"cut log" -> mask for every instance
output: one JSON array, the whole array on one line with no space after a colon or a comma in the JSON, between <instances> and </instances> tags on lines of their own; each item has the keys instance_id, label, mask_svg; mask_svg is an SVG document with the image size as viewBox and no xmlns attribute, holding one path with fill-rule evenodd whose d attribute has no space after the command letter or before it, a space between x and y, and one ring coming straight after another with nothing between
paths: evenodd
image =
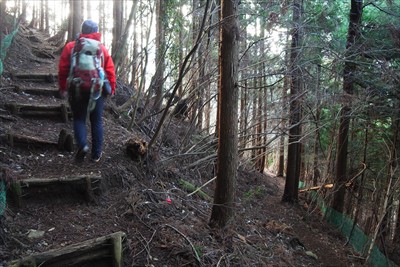
<instances>
[{"instance_id":1,"label":"cut log","mask_svg":"<svg viewBox=\"0 0 400 267\"><path fill-rule=\"evenodd\" d=\"M38 137L30 136L23 135L14 133L9 133L5 136L1 136L1 139L6 140L11 147L15 147L18 144L31 146L42 147L44 146L55 147L62 151L72 152L74 148L73 139L73 135L68 133L64 128L60 132L59 137L57 142L53 141L45 140Z\"/></svg>"},{"instance_id":2,"label":"cut log","mask_svg":"<svg viewBox=\"0 0 400 267\"><path fill-rule=\"evenodd\" d=\"M23 104L13 103L9 103L5 105L8 110L14 115L24 116L39 117L47 118L52 117L56 117L61 118L63 122L67 122L69 117L72 116L70 111L67 105L63 103L58 105L37 105Z\"/></svg>"},{"instance_id":3,"label":"cut log","mask_svg":"<svg viewBox=\"0 0 400 267\"><path fill-rule=\"evenodd\" d=\"M9 262L7 266L11 267L34 266L52 267L65 266L75 267L82 266L113 267L122 267L123 249L123 245L126 235L124 232L117 232L112 234L89 240L59 249L50 250L42 253L31 255L27 257ZM27 262L31 265L26 265Z\"/></svg>"},{"instance_id":4,"label":"cut log","mask_svg":"<svg viewBox=\"0 0 400 267\"><path fill-rule=\"evenodd\" d=\"M20 179L12 184L10 195L12 200L17 207L21 207L24 206L23 200L36 201L55 199L63 200L68 199L76 201L83 198L87 201L95 201L95 195L99 195L103 190L102 179L101 175L77 175L77 176L46 178L34 178Z\"/></svg>"}]
</instances>

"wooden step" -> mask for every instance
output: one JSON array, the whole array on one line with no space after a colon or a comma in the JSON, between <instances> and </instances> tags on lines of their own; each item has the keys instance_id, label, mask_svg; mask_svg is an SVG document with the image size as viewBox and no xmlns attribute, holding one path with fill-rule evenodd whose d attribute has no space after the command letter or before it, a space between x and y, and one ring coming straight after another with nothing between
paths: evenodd
<instances>
[{"instance_id":1,"label":"wooden step","mask_svg":"<svg viewBox=\"0 0 400 267\"><path fill-rule=\"evenodd\" d=\"M12 267L33 266L54 267L65 266L76 267L85 266L108 267L119 267L123 266L123 246L126 236L125 232L117 232L104 236L78 243L58 249L55 249L40 253L31 255L18 260L15 260L8 263L7 266Z\"/></svg>"},{"instance_id":2,"label":"wooden step","mask_svg":"<svg viewBox=\"0 0 400 267\"><path fill-rule=\"evenodd\" d=\"M73 135L69 133L64 129L62 129L59 134L58 141L45 140L41 138L33 136L29 136L21 134L13 133L9 133L5 135L0 136L0 139L7 142L12 148L18 145L21 145L29 147L31 146L38 147L52 147L56 148L60 151L64 151L71 152L74 150Z\"/></svg>"},{"instance_id":3,"label":"wooden step","mask_svg":"<svg viewBox=\"0 0 400 267\"><path fill-rule=\"evenodd\" d=\"M95 200L95 195L100 195L103 191L102 177L101 174L89 174L87 175L76 175L61 177L57 177L35 178L36 177L21 179L16 181L12 184L8 194L10 195L10 203L15 205L18 208L22 208L28 203L41 201L58 200L82 201L82 200L90 202Z\"/></svg>"},{"instance_id":4,"label":"wooden step","mask_svg":"<svg viewBox=\"0 0 400 267\"><path fill-rule=\"evenodd\" d=\"M44 82L53 83L57 81L58 77L58 75L53 73L16 73L12 74L12 79L15 80L15 79L27 81L40 82L40 81Z\"/></svg>"},{"instance_id":5,"label":"wooden step","mask_svg":"<svg viewBox=\"0 0 400 267\"><path fill-rule=\"evenodd\" d=\"M33 87L35 88L29 87L22 87L16 86L14 90L16 92L20 94L21 93L29 94L34 95L51 96L55 96L55 97L59 95L59 90L56 88L43 88Z\"/></svg>"},{"instance_id":6,"label":"wooden step","mask_svg":"<svg viewBox=\"0 0 400 267\"><path fill-rule=\"evenodd\" d=\"M5 105L5 106L13 115L24 116L39 117L46 118L50 118L54 117L59 118L64 122L68 122L68 118L72 116L68 105L63 103L55 105L41 105L21 104L13 102Z\"/></svg>"}]
</instances>

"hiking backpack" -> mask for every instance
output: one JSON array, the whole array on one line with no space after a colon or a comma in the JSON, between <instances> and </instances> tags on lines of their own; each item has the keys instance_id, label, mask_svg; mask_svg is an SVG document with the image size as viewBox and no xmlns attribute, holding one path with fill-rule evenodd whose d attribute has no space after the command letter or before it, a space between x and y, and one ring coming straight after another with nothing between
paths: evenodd
<instances>
[{"instance_id":1,"label":"hiking backpack","mask_svg":"<svg viewBox=\"0 0 400 267\"><path fill-rule=\"evenodd\" d=\"M72 51L70 71L68 79L68 83L69 87L75 88L75 91L89 91L93 96L93 93L99 93L103 85L104 81L104 74L100 75L99 71L102 70L102 65L104 58L101 46L99 41L89 38L81 37L76 40L75 46Z\"/></svg>"}]
</instances>

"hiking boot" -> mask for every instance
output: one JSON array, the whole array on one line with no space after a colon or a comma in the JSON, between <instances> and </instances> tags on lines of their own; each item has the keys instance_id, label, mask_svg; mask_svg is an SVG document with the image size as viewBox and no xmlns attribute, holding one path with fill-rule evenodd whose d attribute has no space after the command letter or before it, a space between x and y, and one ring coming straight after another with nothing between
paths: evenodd
<instances>
[{"instance_id":1,"label":"hiking boot","mask_svg":"<svg viewBox=\"0 0 400 267\"><path fill-rule=\"evenodd\" d=\"M80 163L81 161L82 163L84 159L89 150L89 148L87 145L82 148L79 148L76 154L75 159L76 161Z\"/></svg>"},{"instance_id":2,"label":"hiking boot","mask_svg":"<svg viewBox=\"0 0 400 267\"><path fill-rule=\"evenodd\" d=\"M102 152L100 152L100 154L92 156L92 162L96 163L100 161L102 156Z\"/></svg>"}]
</instances>

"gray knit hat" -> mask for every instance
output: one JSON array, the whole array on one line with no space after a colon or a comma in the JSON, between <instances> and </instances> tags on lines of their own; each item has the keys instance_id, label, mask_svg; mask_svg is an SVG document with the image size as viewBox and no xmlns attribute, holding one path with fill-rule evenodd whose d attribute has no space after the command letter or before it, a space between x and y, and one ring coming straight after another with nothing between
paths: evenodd
<instances>
[{"instance_id":1,"label":"gray knit hat","mask_svg":"<svg viewBox=\"0 0 400 267\"><path fill-rule=\"evenodd\" d=\"M98 24L92 20L90 19L83 21L81 28L81 33L84 34L88 34L98 32Z\"/></svg>"}]
</instances>

